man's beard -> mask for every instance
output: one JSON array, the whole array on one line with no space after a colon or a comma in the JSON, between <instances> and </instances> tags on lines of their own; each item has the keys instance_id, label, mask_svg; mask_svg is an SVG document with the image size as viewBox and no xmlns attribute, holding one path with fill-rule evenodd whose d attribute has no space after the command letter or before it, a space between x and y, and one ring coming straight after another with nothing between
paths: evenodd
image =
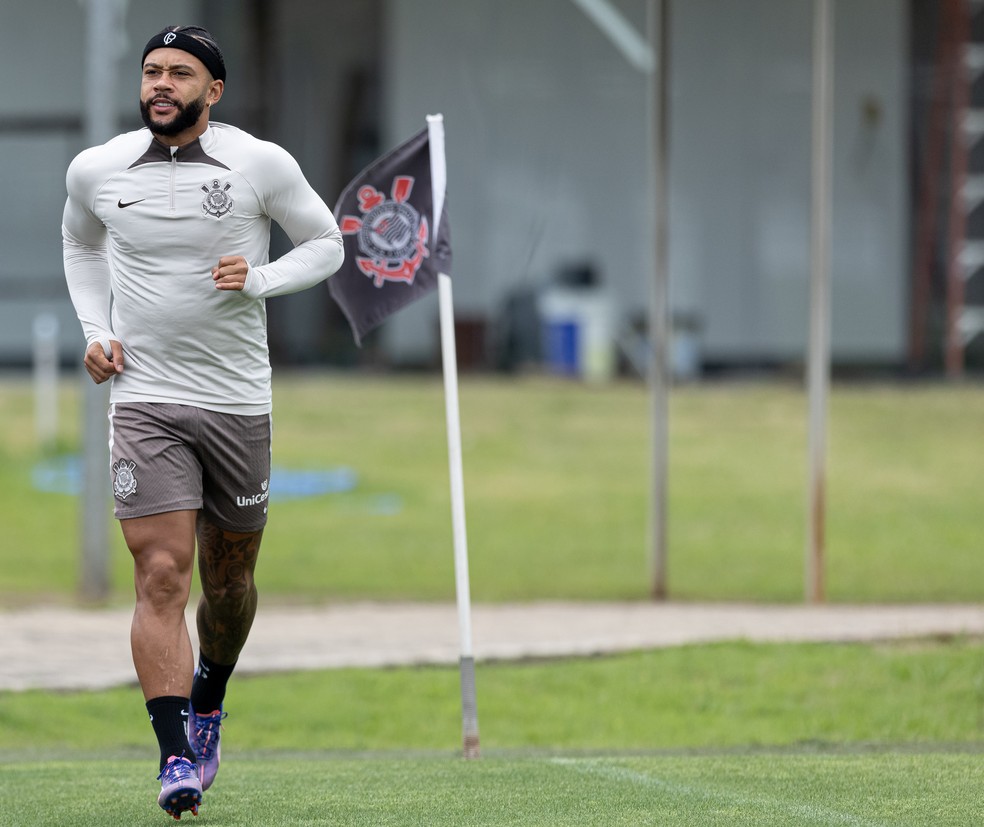
<instances>
[{"instance_id":1,"label":"man's beard","mask_svg":"<svg viewBox=\"0 0 984 827\"><path fill-rule=\"evenodd\" d=\"M177 108L177 115L168 123L153 121L149 102L140 101L140 111L144 123L153 134L164 137L174 137L197 123L205 107L205 94L201 97L187 104L182 104L178 101L168 98Z\"/></svg>"}]
</instances>

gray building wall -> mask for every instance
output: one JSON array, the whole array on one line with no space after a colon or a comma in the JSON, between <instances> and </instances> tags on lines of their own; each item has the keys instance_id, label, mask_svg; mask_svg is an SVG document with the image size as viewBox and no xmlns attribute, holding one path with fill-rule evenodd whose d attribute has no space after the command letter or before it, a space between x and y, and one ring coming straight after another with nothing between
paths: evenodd
<instances>
[{"instance_id":1,"label":"gray building wall","mask_svg":"<svg viewBox=\"0 0 984 827\"><path fill-rule=\"evenodd\" d=\"M160 6L128 3L119 80L121 128L135 128L139 51L149 34L169 23L201 20L216 33L230 61L230 84L216 115L287 146L330 205L346 181L373 156L423 127L425 114L441 111L446 117L450 211L455 257L455 302L459 315L494 321L511 291L542 287L568 263L590 262L610 289L621 322L645 314L652 263L649 111L652 85L571 0L344 0L321 5L293 0L183 0ZM699 316L703 359L722 362L799 359L806 343L809 234L810 36L812 0L691 0L673 3L671 195L671 272L674 309ZM837 0L833 312L833 351L839 360L900 361L904 354L907 284L907 4L902 0ZM13 81L0 86L0 250L0 363L28 358L32 317L49 308L61 317L63 351L74 360L82 343L62 278L59 230L66 164L82 146L84 6L62 0L0 1L0 69ZM324 291L271 301L271 340L283 359L316 360L330 348L325 336L348 337ZM426 299L385 323L381 338L393 362L430 361L436 352L436 299ZM646 30L647 0L611 0L638 33ZM44 26L44 49L31 33Z\"/></svg>"},{"instance_id":2,"label":"gray building wall","mask_svg":"<svg viewBox=\"0 0 984 827\"><path fill-rule=\"evenodd\" d=\"M391 0L391 32L395 50L386 75L390 141L412 132L425 112L443 110L447 120L450 205L455 252L456 306L488 312L511 284L543 281L572 258L595 261L614 293L623 321L646 307L652 263L647 82L570 0L472 0L452 5L438 0ZM809 265L812 0L689 0L672 4L670 214L671 294L675 312L698 317L703 359L723 362L800 359L806 348ZM832 316L835 359L900 362L904 354L908 282L907 99L907 5L901 0L841 0L835 3L835 143ZM393 339L404 354L420 341L427 307L417 307L391 323ZM617 0L613 3L639 31L646 31L646 0Z\"/></svg>"},{"instance_id":3,"label":"gray building wall","mask_svg":"<svg viewBox=\"0 0 984 827\"><path fill-rule=\"evenodd\" d=\"M30 359L32 322L39 314L52 313L59 321L60 348L63 360L80 363L84 341L65 286L62 265L60 224L65 198L65 172L72 158L84 147L83 122L85 103L85 4L63 0L0 0L0 71L8 80L0 88L0 231L0 363L18 363ZM166 25L190 17L197 4L191 0L175 0L163 11L159 5L136 2L128 4L124 32L119 33L118 109L121 129L139 127L138 101L140 53L149 36Z\"/></svg>"},{"instance_id":4,"label":"gray building wall","mask_svg":"<svg viewBox=\"0 0 984 827\"><path fill-rule=\"evenodd\" d=\"M699 0L682 4L674 26L674 91L673 95L671 257L678 300L703 318L703 347L708 358L795 358L804 352L807 332L810 224L811 83L812 0L743 0L739 3ZM836 359L900 360L904 352L908 282L907 93L907 11L900 0L841 0L835 3L834 145L832 299L832 342Z\"/></svg>"}]
</instances>

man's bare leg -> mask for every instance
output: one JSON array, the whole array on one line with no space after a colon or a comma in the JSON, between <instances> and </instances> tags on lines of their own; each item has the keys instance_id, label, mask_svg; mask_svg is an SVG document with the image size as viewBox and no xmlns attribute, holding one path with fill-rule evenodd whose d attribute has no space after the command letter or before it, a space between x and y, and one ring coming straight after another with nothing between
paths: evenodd
<instances>
[{"instance_id":1,"label":"man's bare leg","mask_svg":"<svg viewBox=\"0 0 984 827\"><path fill-rule=\"evenodd\" d=\"M199 514L197 525L199 571L203 594L198 605L197 619L200 647L198 666L191 692L191 742L200 766L203 790L211 786L219 767L221 724L224 714L222 707L227 685L249 633L256 612L257 600L254 572L263 530L245 533L225 531Z\"/></svg>"},{"instance_id":2,"label":"man's bare leg","mask_svg":"<svg viewBox=\"0 0 984 827\"><path fill-rule=\"evenodd\" d=\"M241 533L222 530L200 515L197 521L197 532L199 552L199 573L203 592L197 609L197 623L201 650L211 661L228 665L235 664L246 641L256 613L257 597L254 574L263 531Z\"/></svg>"},{"instance_id":3,"label":"man's bare leg","mask_svg":"<svg viewBox=\"0 0 984 827\"><path fill-rule=\"evenodd\" d=\"M189 696L191 686L194 658L185 616L192 578L195 547L195 523L197 512L185 510L120 521L123 534L134 560L136 602L131 629L131 646L134 663L145 700L166 696Z\"/></svg>"},{"instance_id":4,"label":"man's bare leg","mask_svg":"<svg viewBox=\"0 0 984 827\"><path fill-rule=\"evenodd\" d=\"M197 512L185 510L120 521L123 534L134 560L136 603L131 629L131 645L134 663L160 750L161 791L157 803L175 818L188 809L195 815L201 802L202 785L195 755L188 738L189 697L192 679L193 653L185 618L192 577L195 546L194 526Z\"/></svg>"}]
</instances>

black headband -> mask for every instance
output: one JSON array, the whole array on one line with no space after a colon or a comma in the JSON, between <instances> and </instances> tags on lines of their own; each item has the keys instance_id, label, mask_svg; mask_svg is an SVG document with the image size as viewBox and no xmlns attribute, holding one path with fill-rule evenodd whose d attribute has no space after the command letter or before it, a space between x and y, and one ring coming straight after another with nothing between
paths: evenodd
<instances>
[{"instance_id":1,"label":"black headband","mask_svg":"<svg viewBox=\"0 0 984 827\"><path fill-rule=\"evenodd\" d=\"M148 53L159 48L173 48L185 51L199 59L209 71L214 79L224 81L226 77L226 71L223 58L217 47L207 44L193 35L189 35L179 31L164 31L153 36L147 44L142 54L141 65L145 62Z\"/></svg>"}]
</instances>

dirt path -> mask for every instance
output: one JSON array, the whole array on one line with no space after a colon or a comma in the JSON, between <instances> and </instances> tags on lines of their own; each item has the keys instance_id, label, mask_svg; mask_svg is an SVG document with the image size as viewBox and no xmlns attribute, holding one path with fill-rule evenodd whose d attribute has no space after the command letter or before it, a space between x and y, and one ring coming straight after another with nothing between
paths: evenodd
<instances>
[{"instance_id":1,"label":"dirt path","mask_svg":"<svg viewBox=\"0 0 984 827\"><path fill-rule=\"evenodd\" d=\"M790 641L865 641L955 635L984 636L984 605L825 606L667 603L538 603L514 605L480 605L472 608L474 654L478 661L596 654L737 639L767 642ZM459 622L455 605L387 604L358 603L316 608L261 607L238 669L244 673L367 666L456 663L460 655ZM60 608L36 608L0 613L0 690L104 688L136 681L129 652L130 610L89 611Z\"/></svg>"}]
</instances>

